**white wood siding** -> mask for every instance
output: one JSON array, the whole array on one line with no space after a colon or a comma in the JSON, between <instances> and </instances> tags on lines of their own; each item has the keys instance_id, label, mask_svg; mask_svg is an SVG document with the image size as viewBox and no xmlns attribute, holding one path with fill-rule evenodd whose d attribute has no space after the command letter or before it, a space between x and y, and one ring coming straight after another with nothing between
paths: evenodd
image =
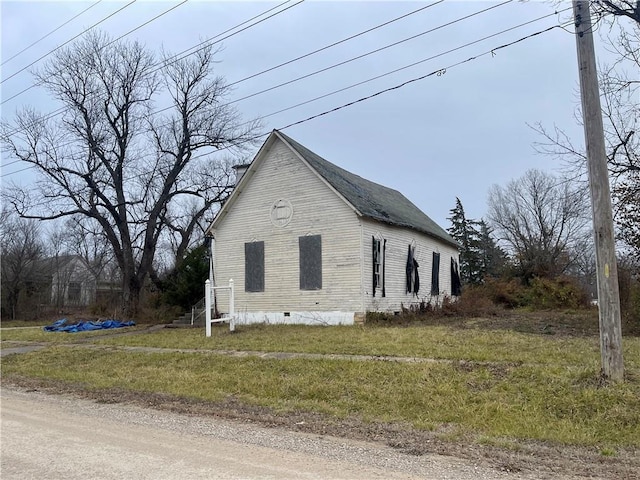
<instances>
[{"instance_id":1,"label":"white wood siding","mask_svg":"<svg viewBox=\"0 0 640 480\"><path fill-rule=\"evenodd\" d=\"M363 265L363 294L366 311L400 311L402 306L407 307L411 304L419 303L421 300L441 302L444 295L451 296L451 283L450 266L452 257L458 262L458 251L451 245L416 231L384 224L367 219L361 219L362 225L362 236L364 260ZM372 236L381 239L386 239L385 268L385 290L386 296L382 298L382 288L377 288L374 297L372 291L373 283ZM406 292L406 268L408 252L408 247L413 241L415 245L415 258L419 265L420 288L417 296ZM440 260L439 283L441 296L432 299L431 292L432 257L434 251L440 253Z\"/></svg>"},{"instance_id":2,"label":"white wood siding","mask_svg":"<svg viewBox=\"0 0 640 480\"><path fill-rule=\"evenodd\" d=\"M236 296L235 307L239 314L254 312L363 312L361 288L361 230L356 213L339 197L282 142L278 139L260 160L258 168L245 174L250 175L226 216L220 219L215 228L215 279L217 285L226 285L231 277L234 281ZM304 291L299 289L299 254L298 237L307 235L322 235L322 290ZM265 287L263 292L245 292L245 270L244 243L264 240ZM271 208L280 198L289 201L293 209L292 220L284 227L274 226L271 220ZM227 295L218 294L219 310L228 311Z\"/></svg>"}]
</instances>

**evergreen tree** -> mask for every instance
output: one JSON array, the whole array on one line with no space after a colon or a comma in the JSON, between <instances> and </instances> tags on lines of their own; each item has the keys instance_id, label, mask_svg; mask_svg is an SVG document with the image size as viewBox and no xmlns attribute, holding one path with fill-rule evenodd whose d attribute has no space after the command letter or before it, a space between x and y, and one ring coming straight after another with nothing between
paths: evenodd
<instances>
[{"instance_id":1,"label":"evergreen tree","mask_svg":"<svg viewBox=\"0 0 640 480\"><path fill-rule=\"evenodd\" d=\"M202 245L191 250L172 272L168 276L162 283L162 293L165 302L170 305L176 305L188 309L204 297L204 283L209 275L209 263L208 250L206 246Z\"/></svg>"},{"instance_id":2,"label":"evergreen tree","mask_svg":"<svg viewBox=\"0 0 640 480\"><path fill-rule=\"evenodd\" d=\"M483 219L479 221L466 218L463 206L460 199L456 197L456 206L450 210L451 215L449 219L452 225L448 230L449 234L460 244L460 275L463 284L479 284L483 282L486 276L499 276L506 262L506 255L497 245L492 235L492 231Z\"/></svg>"},{"instance_id":3,"label":"evergreen tree","mask_svg":"<svg viewBox=\"0 0 640 480\"><path fill-rule=\"evenodd\" d=\"M448 231L451 235L460 244L460 275L463 284L476 284L482 282L481 259L479 250L480 240L479 233L475 226L476 222L466 218L463 206L459 198L456 196L456 206L450 212L452 217L448 217L452 224Z\"/></svg>"},{"instance_id":4,"label":"evergreen tree","mask_svg":"<svg viewBox=\"0 0 640 480\"><path fill-rule=\"evenodd\" d=\"M488 276L494 277L501 275L506 263L506 254L497 244L492 235L492 231L482 218L477 224L479 228L479 245L481 278L483 279Z\"/></svg>"}]
</instances>

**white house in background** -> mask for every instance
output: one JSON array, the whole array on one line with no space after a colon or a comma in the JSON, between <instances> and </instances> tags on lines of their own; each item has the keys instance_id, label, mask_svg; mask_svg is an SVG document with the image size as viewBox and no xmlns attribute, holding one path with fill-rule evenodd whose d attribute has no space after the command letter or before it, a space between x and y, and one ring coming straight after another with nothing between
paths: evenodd
<instances>
[{"instance_id":1,"label":"white house in background","mask_svg":"<svg viewBox=\"0 0 640 480\"><path fill-rule=\"evenodd\" d=\"M87 306L95 300L97 280L89 265L80 255L59 255L41 260L37 266L37 276L34 280L44 288L44 295L43 302L60 307L65 306Z\"/></svg>"},{"instance_id":2,"label":"white house in background","mask_svg":"<svg viewBox=\"0 0 640 480\"><path fill-rule=\"evenodd\" d=\"M213 275L216 285L224 286L234 279L236 324L260 323L351 324L362 321L367 311L397 311L421 301L441 301L443 297L459 294L458 245L446 232L399 192L364 179L329 162L279 131L273 130L250 165L237 173L241 175L233 192L212 223L208 231L213 237ZM217 307L220 312L228 312L228 295L217 291Z\"/></svg>"}]
</instances>

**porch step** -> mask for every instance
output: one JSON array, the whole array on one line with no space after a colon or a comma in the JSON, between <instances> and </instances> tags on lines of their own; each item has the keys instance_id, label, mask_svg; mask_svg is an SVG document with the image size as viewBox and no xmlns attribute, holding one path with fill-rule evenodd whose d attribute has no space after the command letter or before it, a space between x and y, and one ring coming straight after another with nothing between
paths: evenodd
<instances>
[{"instance_id":1,"label":"porch step","mask_svg":"<svg viewBox=\"0 0 640 480\"><path fill-rule=\"evenodd\" d=\"M172 325L181 326L191 326L192 312L187 312L175 320L173 320ZM193 326L204 327L205 324L204 315L197 315L205 311L203 310L200 312L196 312L196 317L194 321Z\"/></svg>"}]
</instances>

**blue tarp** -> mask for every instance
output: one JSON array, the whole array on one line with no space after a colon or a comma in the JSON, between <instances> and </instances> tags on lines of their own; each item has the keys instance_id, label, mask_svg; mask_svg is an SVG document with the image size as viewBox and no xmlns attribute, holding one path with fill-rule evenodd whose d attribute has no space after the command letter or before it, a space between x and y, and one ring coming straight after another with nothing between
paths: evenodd
<instances>
[{"instance_id":1,"label":"blue tarp","mask_svg":"<svg viewBox=\"0 0 640 480\"><path fill-rule=\"evenodd\" d=\"M134 321L123 322L110 319L102 321L82 321L72 324L67 324L67 319L63 318L50 325L43 327L43 331L54 332L66 332L71 333L107 329L121 328L135 325Z\"/></svg>"}]
</instances>

